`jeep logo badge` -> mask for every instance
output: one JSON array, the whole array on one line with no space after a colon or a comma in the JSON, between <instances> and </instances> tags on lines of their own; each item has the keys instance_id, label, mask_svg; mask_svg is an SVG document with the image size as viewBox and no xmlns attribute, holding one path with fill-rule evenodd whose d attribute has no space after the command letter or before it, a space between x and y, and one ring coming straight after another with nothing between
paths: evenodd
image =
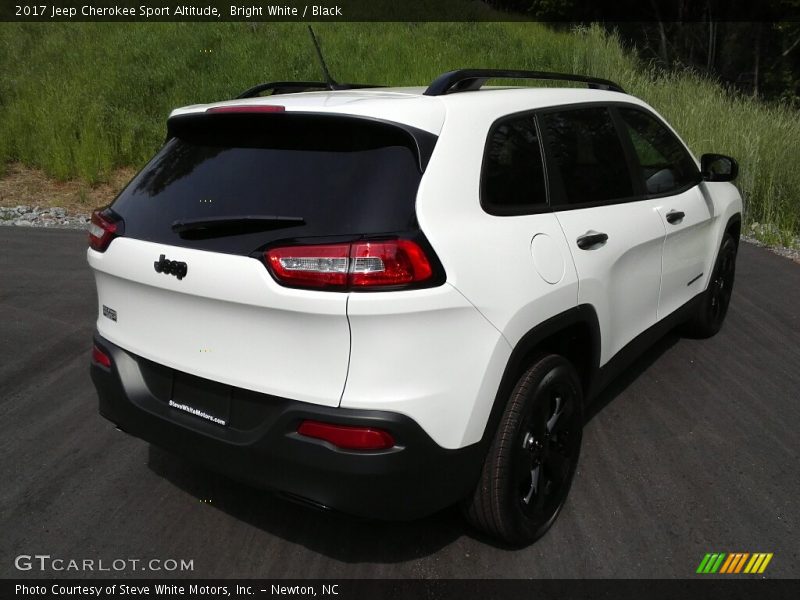
<instances>
[{"instance_id":1,"label":"jeep logo badge","mask_svg":"<svg viewBox=\"0 0 800 600\"><path fill-rule=\"evenodd\" d=\"M161 254L159 260L154 262L154 268L157 273L161 273L175 275L179 281L180 280L185 277L188 271L188 267L186 262L173 261L166 259L164 254Z\"/></svg>"}]
</instances>

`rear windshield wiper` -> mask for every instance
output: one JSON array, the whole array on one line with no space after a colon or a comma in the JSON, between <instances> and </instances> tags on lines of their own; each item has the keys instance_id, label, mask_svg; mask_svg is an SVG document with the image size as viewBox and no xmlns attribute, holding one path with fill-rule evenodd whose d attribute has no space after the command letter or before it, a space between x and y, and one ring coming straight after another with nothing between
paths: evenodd
<instances>
[{"instance_id":1,"label":"rear windshield wiper","mask_svg":"<svg viewBox=\"0 0 800 600\"><path fill-rule=\"evenodd\" d=\"M290 216L258 215L236 215L234 216L208 217L186 220L177 220L172 223L171 229L183 237L196 238L218 237L263 231L304 225L305 221L302 217Z\"/></svg>"}]
</instances>

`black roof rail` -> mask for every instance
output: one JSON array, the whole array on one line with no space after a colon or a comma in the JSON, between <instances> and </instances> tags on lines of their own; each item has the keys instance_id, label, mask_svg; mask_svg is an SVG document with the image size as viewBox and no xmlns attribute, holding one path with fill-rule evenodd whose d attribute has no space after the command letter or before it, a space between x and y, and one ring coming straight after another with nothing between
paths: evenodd
<instances>
[{"instance_id":1,"label":"black roof rail","mask_svg":"<svg viewBox=\"0 0 800 600\"><path fill-rule=\"evenodd\" d=\"M295 93L316 90L337 90L358 89L386 87L377 85L352 83L336 84L330 87L328 83L319 82L297 81L277 81L259 84L246 90L237 96L236 99L252 98L257 96L266 91L271 91L271 95Z\"/></svg>"},{"instance_id":2,"label":"black roof rail","mask_svg":"<svg viewBox=\"0 0 800 600\"><path fill-rule=\"evenodd\" d=\"M432 96L438 96L455 92L479 90L489 79L529 79L570 81L588 84L588 88L607 90L624 93L623 88L614 82L609 80L578 75L536 71L493 69L462 69L445 73L436 78L425 91L423 95Z\"/></svg>"}]
</instances>

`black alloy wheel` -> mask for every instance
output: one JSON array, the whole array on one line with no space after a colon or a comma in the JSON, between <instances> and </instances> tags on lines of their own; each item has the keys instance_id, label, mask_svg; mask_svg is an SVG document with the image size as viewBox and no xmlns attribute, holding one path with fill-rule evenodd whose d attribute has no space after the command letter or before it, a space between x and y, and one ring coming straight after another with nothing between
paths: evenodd
<instances>
[{"instance_id":1,"label":"black alloy wheel","mask_svg":"<svg viewBox=\"0 0 800 600\"><path fill-rule=\"evenodd\" d=\"M719 332L724 322L730 305L735 277L735 267L738 247L736 242L730 234L725 234L717 256L708 286L701 298L694 316L689 320L684 329L685 333L691 337L708 338Z\"/></svg>"},{"instance_id":2,"label":"black alloy wheel","mask_svg":"<svg viewBox=\"0 0 800 600\"><path fill-rule=\"evenodd\" d=\"M513 546L527 545L539 538L552 526L565 503L576 468L580 451L583 421L582 403L583 399L582 386L574 366L561 355L550 354L538 359L522 374L509 397L474 493L465 503L465 516L475 527L495 539Z\"/></svg>"}]
</instances>

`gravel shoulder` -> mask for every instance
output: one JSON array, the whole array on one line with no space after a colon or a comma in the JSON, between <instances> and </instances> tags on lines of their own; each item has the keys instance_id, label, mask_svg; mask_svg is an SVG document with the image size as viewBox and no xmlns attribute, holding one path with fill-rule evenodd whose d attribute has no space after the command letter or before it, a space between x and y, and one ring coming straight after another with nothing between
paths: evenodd
<instances>
[{"instance_id":1,"label":"gravel shoulder","mask_svg":"<svg viewBox=\"0 0 800 600\"><path fill-rule=\"evenodd\" d=\"M62 207L43 207L24 205L18 205L11 207L0 207L0 225L8 225L20 227L51 227L77 229L85 229L89 222L89 215L84 213L70 212Z\"/></svg>"}]
</instances>

